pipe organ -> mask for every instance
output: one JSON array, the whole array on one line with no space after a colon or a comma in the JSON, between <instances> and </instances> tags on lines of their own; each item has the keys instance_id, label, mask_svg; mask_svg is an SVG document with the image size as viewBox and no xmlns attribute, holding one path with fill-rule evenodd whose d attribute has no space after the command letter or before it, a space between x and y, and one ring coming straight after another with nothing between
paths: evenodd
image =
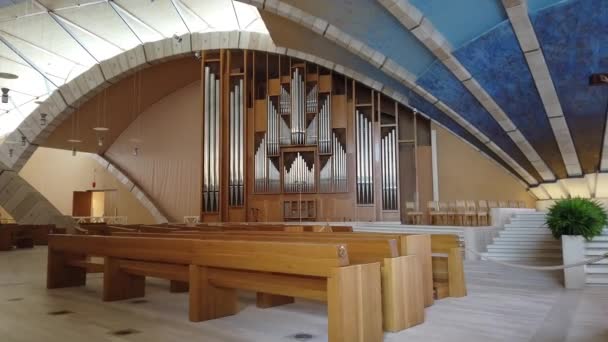
<instances>
[{"instance_id":1,"label":"pipe organ","mask_svg":"<svg viewBox=\"0 0 608 342\"><path fill-rule=\"evenodd\" d=\"M206 212L214 212L219 210L219 193L220 189L219 182L219 165L218 160L219 156L220 136L220 81L215 74L211 72L209 67L204 67L204 133L203 137L204 141L203 146L203 198L204 208Z\"/></svg>"},{"instance_id":2,"label":"pipe organ","mask_svg":"<svg viewBox=\"0 0 608 342\"><path fill-rule=\"evenodd\" d=\"M415 170L415 153L410 153L409 145L416 148L415 130L416 118L410 109L353 80L320 66L283 55L241 50L220 50L202 52L203 134L202 220L207 221L246 221L255 219L278 221L304 217L313 220L400 220L402 206L400 200L417 198L417 188L408 183L403 187L399 170ZM290 212L289 217L283 215L285 204L303 201L316 208L305 215Z\"/></svg>"}]
</instances>

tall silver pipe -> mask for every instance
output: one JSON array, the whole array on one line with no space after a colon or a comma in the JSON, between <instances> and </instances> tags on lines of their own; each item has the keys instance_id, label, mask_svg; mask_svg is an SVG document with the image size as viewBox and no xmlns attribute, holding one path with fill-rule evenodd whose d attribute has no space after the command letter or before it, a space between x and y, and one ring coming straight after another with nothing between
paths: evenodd
<instances>
[{"instance_id":1,"label":"tall silver pipe","mask_svg":"<svg viewBox=\"0 0 608 342\"><path fill-rule=\"evenodd\" d=\"M216 124L215 118L216 96L215 97L216 90L216 86L215 75L212 75L210 82L210 107L211 111L210 116L210 148L212 149L212 153L210 153L210 191L211 195L209 211L215 211L215 204L216 206L215 197L215 165L216 161L215 154L215 149L214 144L216 140L215 136L216 132L215 126Z\"/></svg>"},{"instance_id":2,"label":"tall silver pipe","mask_svg":"<svg viewBox=\"0 0 608 342\"><path fill-rule=\"evenodd\" d=\"M209 77L210 79L209 71L210 73L209 67L204 67L204 118L203 153L203 192L204 210L208 211L210 198L209 193L209 145L209 99Z\"/></svg>"}]
</instances>

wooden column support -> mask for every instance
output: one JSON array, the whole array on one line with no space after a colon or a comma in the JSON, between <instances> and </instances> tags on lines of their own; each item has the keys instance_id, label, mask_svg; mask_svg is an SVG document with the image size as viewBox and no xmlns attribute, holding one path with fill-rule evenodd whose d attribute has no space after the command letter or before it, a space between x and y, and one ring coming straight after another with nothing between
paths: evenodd
<instances>
[{"instance_id":1,"label":"wooden column support","mask_svg":"<svg viewBox=\"0 0 608 342\"><path fill-rule=\"evenodd\" d=\"M104 276L103 301L114 301L142 297L145 295L145 276L129 274L120 269L120 259L105 257L104 264Z\"/></svg>"},{"instance_id":2,"label":"wooden column support","mask_svg":"<svg viewBox=\"0 0 608 342\"><path fill-rule=\"evenodd\" d=\"M278 295L275 295L267 293L258 292L256 295L256 306L259 308L268 308L294 303L295 301L294 297Z\"/></svg>"},{"instance_id":3,"label":"wooden column support","mask_svg":"<svg viewBox=\"0 0 608 342\"><path fill-rule=\"evenodd\" d=\"M236 294L236 290L216 287L209 282L209 268L196 265L190 265L189 271L190 275L189 298L189 319L193 322L199 322L219 318L236 314L238 311L238 303Z\"/></svg>"},{"instance_id":4,"label":"wooden column support","mask_svg":"<svg viewBox=\"0 0 608 342\"><path fill-rule=\"evenodd\" d=\"M68 287L83 286L86 284L86 269L81 268L68 265L67 261L75 259L80 260L86 260L86 255L78 255L55 251L50 248L48 250L47 275L47 289L51 289Z\"/></svg>"},{"instance_id":5,"label":"wooden column support","mask_svg":"<svg viewBox=\"0 0 608 342\"><path fill-rule=\"evenodd\" d=\"M173 293L182 293L189 292L189 286L188 282L184 282L180 281L170 280L170 292Z\"/></svg>"},{"instance_id":6,"label":"wooden column support","mask_svg":"<svg viewBox=\"0 0 608 342\"><path fill-rule=\"evenodd\" d=\"M327 288L328 310L328 328L329 342L378 342L383 341L381 284L380 277L380 263L374 263L334 268L328 282Z\"/></svg>"}]
</instances>

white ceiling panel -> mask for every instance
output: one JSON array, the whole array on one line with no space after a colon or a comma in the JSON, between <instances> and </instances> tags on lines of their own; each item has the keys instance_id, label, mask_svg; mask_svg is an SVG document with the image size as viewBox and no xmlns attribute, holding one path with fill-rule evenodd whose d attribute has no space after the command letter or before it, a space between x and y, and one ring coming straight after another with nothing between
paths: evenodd
<instances>
[{"instance_id":1,"label":"white ceiling panel","mask_svg":"<svg viewBox=\"0 0 608 342\"><path fill-rule=\"evenodd\" d=\"M17 19L12 21L0 23L0 30L4 31L19 38L72 61L77 61L81 64L86 65L94 65L96 62L68 33L47 14L41 14Z\"/></svg>"},{"instance_id":2,"label":"white ceiling panel","mask_svg":"<svg viewBox=\"0 0 608 342\"><path fill-rule=\"evenodd\" d=\"M9 88L12 103L0 106L0 139L17 127L23 119L37 108L36 98L44 98L58 87L74 79L97 63L134 48L138 45L192 32L245 30L264 33L268 32L255 7L229 0L24 0L10 0L4 2L0 1L0 72L8 72L20 76L15 80L0 79L0 86Z\"/></svg>"},{"instance_id":3,"label":"white ceiling panel","mask_svg":"<svg viewBox=\"0 0 608 342\"><path fill-rule=\"evenodd\" d=\"M108 2L101 3L88 6L71 8L55 12L60 16L98 36L116 45L124 50L128 50L141 43L129 27L111 6Z\"/></svg>"},{"instance_id":4,"label":"white ceiling panel","mask_svg":"<svg viewBox=\"0 0 608 342\"><path fill-rule=\"evenodd\" d=\"M144 23L156 29L165 37L171 37L175 34L179 35L189 32L183 21L180 17L175 7L170 0L157 0L153 1L147 0L117 0L114 1L134 16L138 18ZM203 1L205 4L207 1Z\"/></svg>"}]
</instances>

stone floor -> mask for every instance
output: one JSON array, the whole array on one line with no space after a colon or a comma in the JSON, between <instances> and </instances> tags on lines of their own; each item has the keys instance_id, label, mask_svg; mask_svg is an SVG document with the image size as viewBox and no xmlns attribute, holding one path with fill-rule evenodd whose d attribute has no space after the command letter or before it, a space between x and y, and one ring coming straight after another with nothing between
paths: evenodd
<instances>
[{"instance_id":1,"label":"stone floor","mask_svg":"<svg viewBox=\"0 0 608 342\"><path fill-rule=\"evenodd\" d=\"M234 316L202 323L189 323L187 312L187 295L168 293L168 281L149 279L145 299L106 303L100 300L102 280L100 275L90 275L87 287L52 290L45 290L46 258L46 247L37 247L33 250L0 252L0 342L23 341L143 341L147 342L170 341L327 341L325 305L306 301L271 309L260 310L255 307L252 294L244 293L241 299L242 311ZM426 311L426 323L396 334L385 334L385 341L512 341L608 341L608 287L590 287L582 291L563 290L558 275L510 269L485 262L470 262L465 265L469 294L466 298L451 298L438 301Z\"/></svg>"}]
</instances>

